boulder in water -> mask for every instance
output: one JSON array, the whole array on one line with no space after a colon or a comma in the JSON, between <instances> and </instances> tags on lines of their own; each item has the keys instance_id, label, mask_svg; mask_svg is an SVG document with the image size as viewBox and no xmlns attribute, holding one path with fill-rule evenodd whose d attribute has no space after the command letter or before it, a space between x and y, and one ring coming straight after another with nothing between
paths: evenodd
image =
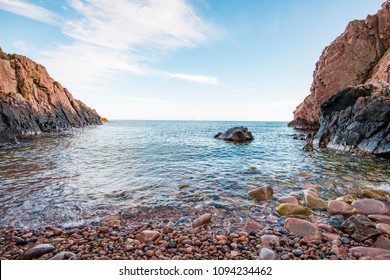
<instances>
[{"instance_id":1,"label":"boulder in water","mask_svg":"<svg viewBox=\"0 0 390 280\"><path fill-rule=\"evenodd\" d=\"M229 129L224 133L219 132L218 134L214 136L214 138L235 142L244 142L253 140L254 138L252 134L248 129L248 128L242 126L240 127L234 127Z\"/></svg>"}]
</instances>

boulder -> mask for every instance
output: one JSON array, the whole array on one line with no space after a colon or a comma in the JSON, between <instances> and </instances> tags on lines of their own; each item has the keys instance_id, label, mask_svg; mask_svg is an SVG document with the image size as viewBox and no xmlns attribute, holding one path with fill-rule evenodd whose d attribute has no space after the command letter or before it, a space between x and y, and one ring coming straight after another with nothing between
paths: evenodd
<instances>
[{"instance_id":1,"label":"boulder","mask_svg":"<svg viewBox=\"0 0 390 280\"><path fill-rule=\"evenodd\" d=\"M380 223L376 225L376 228L384 234L386 234L390 236L390 224L389 224Z\"/></svg>"},{"instance_id":2,"label":"boulder","mask_svg":"<svg viewBox=\"0 0 390 280\"><path fill-rule=\"evenodd\" d=\"M390 82L389 68L390 54L389 48L390 44L390 2L387 0L376 14L367 16L366 20L354 20L350 22L343 33L339 36L328 46L323 51L315 67L310 93L296 109L294 112L294 120L288 125L300 129L318 129L320 120L320 106L337 93L349 86L354 86L365 83L370 83L378 81Z\"/></svg>"},{"instance_id":3,"label":"boulder","mask_svg":"<svg viewBox=\"0 0 390 280\"><path fill-rule=\"evenodd\" d=\"M229 129L224 133L219 132L218 134L213 137L216 138L228 141L237 142L244 142L253 140L254 138L251 132L245 127L241 126L242 127L234 127Z\"/></svg>"},{"instance_id":4,"label":"boulder","mask_svg":"<svg viewBox=\"0 0 390 280\"><path fill-rule=\"evenodd\" d=\"M376 260L384 259L388 260L390 255L390 250L383 249L379 248L359 247L356 247L349 249L349 252L354 256L359 258L363 257L367 257L373 259L378 259Z\"/></svg>"},{"instance_id":5,"label":"boulder","mask_svg":"<svg viewBox=\"0 0 390 280\"><path fill-rule=\"evenodd\" d=\"M300 219L292 218L287 218L284 223L284 228L291 234L295 235L299 234L303 236L306 240L319 240L321 239L320 234L318 227L314 224L308 221Z\"/></svg>"},{"instance_id":6,"label":"boulder","mask_svg":"<svg viewBox=\"0 0 390 280\"><path fill-rule=\"evenodd\" d=\"M38 244L29 248L25 251L22 253L21 258L23 260L27 260L36 259L44 255L53 251L54 250L54 246L51 244Z\"/></svg>"},{"instance_id":7,"label":"boulder","mask_svg":"<svg viewBox=\"0 0 390 280\"><path fill-rule=\"evenodd\" d=\"M361 200L356 200L352 202L352 206L355 207L358 212L359 213L365 215L379 214L390 215L390 211L389 207L385 206L387 205L381 201L373 199L359 199Z\"/></svg>"},{"instance_id":8,"label":"boulder","mask_svg":"<svg viewBox=\"0 0 390 280\"><path fill-rule=\"evenodd\" d=\"M248 192L248 194L256 200L259 201L264 201L271 200L273 195L273 188L269 186L264 186Z\"/></svg>"},{"instance_id":9,"label":"boulder","mask_svg":"<svg viewBox=\"0 0 390 280\"><path fill-rule=\"evenodd\" d=\"M375 243L374 243L377 248L381 248L383 249L390 250L390 241L389 237L381 235L382 236L380 236L376 239Z\"/></svg>"},{"instance_id":10,"label":"boulder","mask_svg":"<svg viewBox=\"0 0 390 280\"><path fill-rule=\"evenodd\" d=\"M321 109L320 128L313 141L314 146L325 147L350 152L360 152L378 155L390 155L390 88L388 84L380 83L375 83L346 88L321 105Z\"/></svg>"},{"instance_id":11,"label":"boulder","mask_svg":"<svg viewBox=\"0 0 390 280\"><path fill-rule=\"evenodd\" d=\"M303 206L295 204L289 203L284 203L275 207L275 209L276 213L280 216L309 216L312 214L310 210L307 208Z\"/></svg>"},{"instance_id":12,"label":"boulder","mask_svg":"<svg viewBox=\"0 0 390 280\"><path fill-rule=\"evenodd\" d=\"M326 201L325 201L319 197L319 194L317 190L314 190L309 188L304 191L304 200L307 207L314 210L325 210L326 208Z\"/></svg>"},{"instance_id":13,"label":"boulder","mask_svg":"<svg viewBox=\"0 0 390 280\"><path fill-rule=\"evenodd\" d=\"M379 215L373 214L375 215L368 215L368 218L374 221L378 221L378 222L386 224L390 224L390 216L386 215Z\"/></svg>"},{"instance_id":14,"label":"boulder","mask_svg":"<svg viewBox=\"0 0 390 280\"><path fill-rule=\"evenodd\" d=\"M350 217L342 224L341 229L344 232L348 234L355 240L359 242L361 242L367 239L375 237L381 234L381 233L370 220L365 216L357 214Z\"/></svg>"},{"instance_id":15,"label":"boulder","mask_svg":"<svg viewBox=\"0 0 390 280\"><path fill-rule=\"evenodd\" d=\"M343 201L339 200L332 200L334 201L329 201L327 207L327 212L331 215L339 215L348 216L348 217L352 215L357 214L357 211L354 207L347 203Z\"/></svg>"}]
</instances>

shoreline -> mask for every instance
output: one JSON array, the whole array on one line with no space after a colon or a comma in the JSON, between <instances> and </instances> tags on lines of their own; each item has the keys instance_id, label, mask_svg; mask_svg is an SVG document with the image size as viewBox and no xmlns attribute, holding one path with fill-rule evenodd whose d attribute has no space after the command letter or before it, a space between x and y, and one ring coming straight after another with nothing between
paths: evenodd
<instances>
[{"instance_id":1,"label":"shoreline","mask_svg":"<svg viewBox=\"0 0 390 280\"><path fill-rule=\"evenodd\" d=\"M172 216L167 216L168 212L154 213L153 217L147 217L141 213L128 219L118 215L105 216L101 221L86 225L67 228L47 227L43 229L17 229L11 226L0 228L0 260L36 259L113 260L223 260L329 260L390 259L390 251L377 246L381 244L389 245L389 232L380 234L362 241L357 241L348 234L340 230L334 221L326 217L317 216L275 217L273 221L265 226L255 222L246 222L244 227L228 230L222 227L224 218L209 209L202 209L191 215L192 222L187 222L177 225L177 213L171 212ZM316 236L290 232L286 227L286 219L304 221L317 227L319 235ZM390 228L390 224L383 224L385 230ZM201 225L193 228L194 223ZM193 221L200 217L201 221ZM378 243L379 238L382 243Z\"/></svg>"}]
</instances>

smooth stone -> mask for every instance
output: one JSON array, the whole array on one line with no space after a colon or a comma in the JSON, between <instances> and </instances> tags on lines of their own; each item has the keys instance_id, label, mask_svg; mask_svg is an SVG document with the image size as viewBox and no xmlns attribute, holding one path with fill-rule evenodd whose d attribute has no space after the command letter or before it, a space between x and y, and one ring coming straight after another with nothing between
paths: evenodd
<instances>
[{"instance_id":1,"label":"smooth stone","mask_svg":"<svg viewBox=\"0 0 390 280\"><path fill-rule=\"evenodd\" d=\"M52 260L67 260L75 256L77 256L72 252L66 251L62 251L64 252L61 252L57 254L51 258L49 259Z\"/></svg>"},{"instance_id":2,"label":"smooth stone","mask_svg":"<svg viewBox=\"0 0 390 280\"><path fill-rule=\"evenodd\" d=\"M304 199L306 206L314 210L325 210L326 208L326 201L325 201L318 196L319 195L318 192L313 192L312 190L308 189L304 191Z\"/></svg>"},{"instance_id":3,"label":"smooth stone","mask_svg":"<svg viewBox=\"0 0 390 280\"><path fill-rule=\"evenodd\" d=\"M16 239L15 243L17 244L15 245L22 246L23 246L27 244L28 243L27 240L21 238L17 238L19 239Z\"/></svg>"},{"instance_id":4,"label":"smooth stone","mask_svg":"<svg viewBox=\"0 0 390 280\"><path fill-rule=\"evenodd\" d=\"M336 233L336 231L334 227L328 224L318 224L318 226L317 224L318 228L331 233Z\"/></svg>"},{"instance_id":5,"label":"smooth stone","mask_svg":"<svg viewBox=\"0 0 390 280\"><path fill-rule=\"evenodd\" d=\"M303 206L290 203L284 203L275 207L275 210L279 216L309 216L311 215L311 211L307 208Z\"/></svg>"},{"instance_id":6,"label":"smooth stone","mask_svg":"<svg viewBox=\"0 0 390 280\"><path fill-rule=\"evenodd\" d=\"M245 221L244 230L247 232L255 232L261 230L263 227L264 229L264 224L259 223L254 221L248 220Z\"/></svg>"},{"instance_id":7,"label":"smooth stone","mask_svg":"<svg viewBox=\"0 0 390 280\"><path fill-rule=\"evenodd\" d=\"M334 228L338 228L338 230L341 226L343 222L344 224L345 218L341 215L336 215L332 216L328 221L328 224L334 227Z\"/></svg>"},{"instance_id":8,"label":"smooth stone","mask_svg":"<svg viewBox=\"0 0 390 280\"><path fill-rule=\"evenodd\" d=\"M308 221L300 219L292 218L287 218L284 223L284 228L291 234L295 235L299 234L303 236L306 240L319 240L321 239L320 234L318 227L314 224Z\"/></svg>"},{"instance_id":9,"label":"smooth stone","mask_svg":"<svg viewBox=\"0 0 390 280\"><path fill-rule=\"evenodd\" d=\"M379 248L361 247L355 247L350 249L349 250L349 251L353 256L358 257L368 257L374 259L379 259L375 257L377 257L383 255L390 255L390 250L383 249Z\"/></svg>"},{"instance_id":10,"label":"smooth stone","mask_svg":"<svg viewBox=\"0 0 390 280\"><path fill-rule=\"evenodd\" d=\"M273 188L269 186L264 186L248 192L249 195L257 201L264 201L271 200L273 196Z\"/></svg>"},{"instance_id":11,"label":"smooth stone","mask_svg":"<svg viewBox=\"0 0 390 280\"><path fill-rule=\"evenodd\" d=\"M190 188L190 185L186 184L182 185L180 185L179 188L180 190Z\"/></svg>"},{"instance_id":12,"label":"smooth stone","mask_svg":"<svg viewBox=\"0 0 390 280\"><path fill-rule=\"evenodd\" d=\"M363 189L361 192L362 195L367 197L376 199L381 198L382 198L389 195L390 193L390 192L383 190L367 189Z\"/></svg>"},{"instance_id":13,"label":"smooth stone","mask_svg":"<svg viewBox=\"0 0 390 280\"><path fill-rule=\"evenodd\" d=\"M141 232L138 239L140 242L145 243L155 241L161 237L161 234L157 231L149 230L145 230Z\"/></svg>"},{"instance_id":14,"label":"smooth stone","mask_svg":"<svg viewBox=\"0 0 390 280\"><path fill-rule=\"evenodd\" d=\"M380 248L390 250L390 241L389 237L387 237L382 235L378 237L374 243L377 248Z\"/></svg>"},{"instance_id":15,"label":"smooth stone","mask_svg":"<svg viewBox=\"0 0 390 280\"><path fill-rule=\"evenodd\" d=\"M263 246L267 246L272 242L274 242L275 243L279 241L279 237L275 235L264 235L262 236L261 237L261 243Z\"/></svg>"},{"instance_id":16,"label":"smooth stone","mask_svg":"<svg viewBox=\"0 0 390 280\"><path fill-rule=\"evenodd\" d=\"M321 234L324 239L329 241L340 240L340 236L338 234L334 233L326 232L322 232Z\"/></svg>"},{"instance_id":17,"label":"smooth stone","mask_svg":"<svg viewBox=\"0 0 390 280\"><path fill-rule=\"evenodd\" d=\"M381 223L390 224L390 216L386 215L368 215L368 219L369 218L372 220L377 221Z\"/></svg>"},{"instance_id":18,"label":"smooth stone","mask_svg":"<svg viewBox=\"0 0 390 280\"><path fill-rule=\"evenodd\" d=\"M296 197L292 196L286 196L288 197L283 197L278 200L278 202L283 204L284 203L289 203L298 205L302 205L301 203Z\"/></svg>"},{"instance_id":19,"label":"smooth stone","mask_svg":"<svg viewBox=\"0 0 390 280\"><path fill-rule=\"evenodd\" d=\"M261 248L259 255L261 261L262 260L275 260L277 257L276 253L270 249L266 248Z\"/></svg>"},{"instance_id":20,"label":"smooth stone","mask_svg":"<svg viewBox=\"0 0 390 280\"><path fill-rule=\"evenodd\" d=\"M201 216L192 223L192 228L196 228L206 224L210 223L212 218L212 214L211 213L207 213Z\"/></svg>"},{"instance_id":21,"label":"smooth stone","mask_svg":"<svg viewBox=\"0 0 390 280\"><path fill-rule=\"evenodd\" d=\"M31 259L38 258L54 250L54 246L51 244L37 244L30 248L25 251L24 252L21 256L22 261L23 260L27 260Z\"/></svg>"},{"instance_id":22,"label":"smooth stone","mask_svg":"<svg viewBox=\"0 0 390 280\"><path fill-rule=\"evenodd\" d=\"M110 229L108 227L104 226L100 227L97 229L98 232L102 234L106 234L109 233Z\"/></svg>"},{"instance_id":23,"label":"smooth stone","mask_svg":"<svg viewBox=\"0 0 390 280\"><path fill-rule=\"evenodd\" d=\"M379 223L381 224L377 224L376 227L376 228L384 234L386 234L390 235L390 226L389 224Z\"/></svg>"},{"instance_id":24,"label":"smooth stone","mask_svg":"<svg viewBox=\"0 0 390 280\"><path fill-rule=\"evenodd\" d=\"M347 202L352 203L355 199L356 201L356 197L352 195L343 195L345 196L338 197L337 196L336 201L343 201L349 203Z\"/></svg>"},{"instance_id":25,"label":"smooth stone","mask_svg":"<svg viewBox=\"0 0 390 280\"><path fill-rule=\"evenodd\" d=\"M300 257L303 253L303 251L299 249L296 249L292 250L292 252L296 257Z\"/></svg>"},{"instance_id":26,"label":"smooth stone","mask_svg":"<svg viewBox=\"0 0 390 280\"><path fill-rule=\"evenodd\" d=\"M356 200L352 202L352 206L356 208L358 212L359 213L364 215L381 214L389 215L390 213L390 209L381 201L373 199L359 199L361 200Z\"/></svg>"},{"instance_id":27,"label":"smooth stone","mask_svg":"<svg viewBox=\"0 0 390 280\"><path fill-rule=\"evenodd\" d=\"M326 209L327 209L327 212L331 215L337 215L350 216L356 214L357 214L357 211L354 207L347 203L343 201L339 200L331 200L333 201L329 201L329 202Z\"/></svg>"},{"instance_id":28,"label":"smooth stone","mask_svg":"<svg viewBox=\"0 0 390 280\"><path fill-rule=\"evenodd\" d=\"M341 228L342 231L348 234L356 241L361 242L367 239L380 235L381 233L380 231L376 229L375 225L365 216L357 214L348 218L342 225Z\"/></svg>"}]
</instances>

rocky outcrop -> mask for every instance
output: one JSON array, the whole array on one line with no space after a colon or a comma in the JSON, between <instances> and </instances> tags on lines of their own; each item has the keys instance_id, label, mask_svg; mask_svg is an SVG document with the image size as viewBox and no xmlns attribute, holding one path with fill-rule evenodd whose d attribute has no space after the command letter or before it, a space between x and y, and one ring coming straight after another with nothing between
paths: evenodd
<instances>
[{"instance_id":1,"label":"rocky outcrop","mask_svg":"<svg viewBox=\"0 0 390 280\"><path fill-rule=\"evenodd\" d=\"M390 42L390 0L386 0L382 5L382 9L375 15L370 15L364 20L355 20L349 23L344 33L337 38L327 47L323 51L318 62L317 61L313 77L313 82L310 90L311 94L298 106L294 112L294 120L288 125L300 129L319 129L320 106L330 98L342 90L350 86L379 81L390 83L389 77L390 69L390 54L389 50Z\"/></svg>"},{"instance_id":2,"label":"rocky outcrop","mask_svg":"<svg viewBox=\"0 0 390 280\"><path fill-rule=\"evenodd\" d=\"M390 155L390 89L388 84L375 83L362 85L355 87L350 87L342 91L323 104L321 107L321 126L313 141L314 146L333 148L346 151L362 151L368 153L379 155Z\"/></svg>"},{"instance_id":3,"label":"rocky outcrop","mask_svg":"<svg viewBox=\"0 0 390 280\"><path fill-rule=\"evenodd\" d=\"M245 127L241 126L242 127L234 127L229 129L224 133L219 132L219 133L214 136L214 138L216 138L228 141L239 142L244 142L253 140L254 138L251 132Z\"/></svg>"},{"instance_id":4,"label":"rocky outcrop","mask_svg":"<svg viewBox=\"0 0 390 280\"><path fill-rule=\"evenodd\" d=\"M38 64L26 57L15 54L10 55L3 52L0 47L0 142L4 142L15 141L16 137L23 136L40 134L42 132L50 132L72 127L79 127L87 125L101 124L101 120L96 111L88 107L80 101L73 98L67 89L62 87L61 84L51 78L44 67Z\"/></svg>"}]
</instances>

